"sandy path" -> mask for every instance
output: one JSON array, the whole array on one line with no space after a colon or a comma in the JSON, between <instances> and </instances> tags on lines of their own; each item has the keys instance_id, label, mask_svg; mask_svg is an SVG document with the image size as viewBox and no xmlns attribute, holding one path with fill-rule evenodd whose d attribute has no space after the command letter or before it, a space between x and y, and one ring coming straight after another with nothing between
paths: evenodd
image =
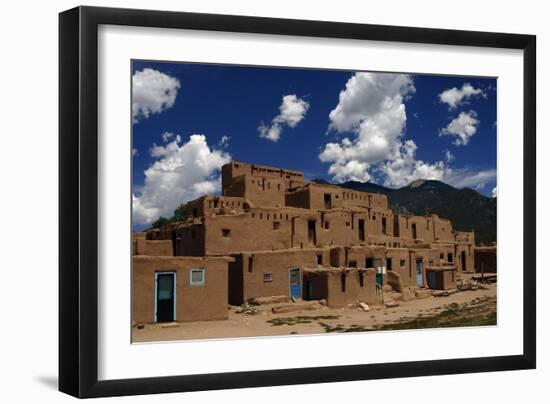
<instances>
[{"instance_id":1,"label":"sandy path","mask_svg":"<svg viewBox=\"0 0 550 404\"><path fill-rule=\"evenodd\" d=\"M447 297L432 297L404 302L400 302L400 306L393 308L386 308L382 306L372 306L368 312L355 308L332 309L325 307L315 310L307 310L281 314L273 314L269 305L261 306L261 312L254 315L236 313L237 307L231 307L228 320L181 323L176 326L166 328L158 324L148 324L142 329L133 328L133 336L134 342L180 340L247 337L300 334L325 334L325 330L318 322L322 322L332 326L339 325L346 327L357 325L368 328L398 322L404 317L428 316L440 312L451 303L461 304L470 302L477 298L496 297L496 284L487 285L487 289L459 292ZM274 326L266 321L278 318L291 318L299 316L339 316L339 319L327 319L315 320L308 324L302 324Z\"/></svg>"}]
</instances>

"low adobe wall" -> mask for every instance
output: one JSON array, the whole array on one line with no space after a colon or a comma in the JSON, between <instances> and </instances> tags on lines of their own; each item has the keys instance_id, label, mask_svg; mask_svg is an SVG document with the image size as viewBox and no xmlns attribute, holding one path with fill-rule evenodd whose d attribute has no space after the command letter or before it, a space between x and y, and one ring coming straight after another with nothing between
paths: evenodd
<instances>
[{"instance_id":1,"label":"low adobe wall","mask_svg":"<svg viewBox=\"0 0 550 404\"><path fill-rule=\"evenodd\" d=\"M171 240L147 240L142 238L134 239L134 255L162 256L174 256L173 248L173 244Z\"/></svg>"},{"instance_id":2,"label":"low adobe wall","mask_svg":"<svg viewBox=\"0 0 550 404\"><path fill-rule=\"evenodd\" d=\"M376 286L375 271L371 269L366 270L353 268L339 269L330 269L326 268L321 270L311 269L304 272L304 290L308 298L312 300L326 299L328 306L334 308L346 307L349 304L353 304L359 301L371 304L375 304L379 303L376 290Z\"/></svg>"},{"instance_id":3,"label":"low adobe wall","mask_svg":"<svg viewBox=\"0 0 550 404\"><path fill-rule=\"evenodd\" d=\"M206 320L219 320L228 318L227 303L228 299L227 282L228 262L232 260L227 257L168 257L134 256L132 268L132 306L133 320L138 323L151 323L155 321L155 290L156 286L155 273L160 272L176 272L176 286L175 290L176 304L176 322ZM203 268L205 272L205 281L203 285L190 286L190 269Z\"/></svg>"}]
</instances>

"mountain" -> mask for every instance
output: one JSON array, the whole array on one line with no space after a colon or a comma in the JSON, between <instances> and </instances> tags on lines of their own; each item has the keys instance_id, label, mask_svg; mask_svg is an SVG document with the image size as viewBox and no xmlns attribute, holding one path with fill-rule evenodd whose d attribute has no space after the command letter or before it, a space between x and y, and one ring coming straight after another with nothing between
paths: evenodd
<instances>
[{"instance_id":1,"label":"mountain","mask_svg":"<svg viewBox=\"0 0 550 404\"><path fill-rule=\"evenodd\" d=\"M440 181L432 180L417 180L401 188L395 189L387 188L370 182L364 183L353 181L349 181L338 185L345 188L361 191L387 195L389 206L394 212L404 214L423 215L435 213L441 217L451 220L454 229L461 231L475 231L476 243L489 244L496 240L496 198L489 198L470 188L458 189ZM325 181L313 180L315 182L329 184Z\"/></svg>"}]
</instances>

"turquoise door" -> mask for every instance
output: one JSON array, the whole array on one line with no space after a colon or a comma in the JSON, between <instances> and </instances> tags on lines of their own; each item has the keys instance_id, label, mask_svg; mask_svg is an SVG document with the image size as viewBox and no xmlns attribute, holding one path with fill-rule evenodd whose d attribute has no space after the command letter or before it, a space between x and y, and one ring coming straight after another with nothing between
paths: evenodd
<instances>
[{"instance_id":1,"label":"turquoise door","mask_svg":"<svg viewBox=\"0 0 550 404\"><path fill-rule=\"evenodd\" d=\"M302 297L301 277L301 273L299 268L290 268L289 273L290 297L298 299Z\"/></svg>"},{"instance_id":2,"label":"turquoise door","mask_svg":"<svg viewBox=\"0 0 550 404\"><path fill-rule=\"evenodd\" d=\"M421 260L416 260L416 284L421 287L424 286L423 275L423 261Z\"/></svg>"}]
</instances>

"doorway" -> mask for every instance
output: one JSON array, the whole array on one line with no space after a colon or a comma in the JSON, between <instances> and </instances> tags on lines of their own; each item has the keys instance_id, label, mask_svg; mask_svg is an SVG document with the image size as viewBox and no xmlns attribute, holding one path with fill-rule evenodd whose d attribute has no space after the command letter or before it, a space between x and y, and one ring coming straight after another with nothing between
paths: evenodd
<instances>
[{"instance_id":1,"label":"doorway","mask_svg":"<svg viewBox=\"0 0 550 404\"><path fill-rule=\"evenodd\" d=\"M324 196L324 209L332 209L332 205L331 194L329 193L325 193Z\"/></svg>"},{"instance_id":2,"label":"doorway","mask_svg":"<svg viewBox=\"0 0 550 404\"><path fill-rule=\"evenodd\" d=\"M155 274L155 322L171 322L176 320L176 310L175 306L176 302L175 296L176 278L176 272L160 272Z\"/></svg>"},{"instance_id":3,"label":"doorway","mask_svg":"<svg viewBox=\"0 0 550 404\"><path fill-rule=\"evenodd\" d=\"M424 286L423 273L423 260L421 259L417 259L416 262L416 282L417 286L422 287Z\"/></svg>"},{"instance_id":4,"label":"doorway","mask_svg":"<svg viewBox=\"0 0 550 404\"><path fill-rule=\"evenodd\" d=\"M465 251L462 251L461 254L461 261L462 271L465 272L466 272L466 256Z\"/></svg>"},{"instance_id":5,"label":"doorway","mask_svg":"<svg viewBox=\"0 0 550 404\"><path fill-rule=\"evenodd\" d=\"M363 219L359 219L358 224L359 228L358 229L358 234L360 242L365 240L365 220Z\"/></svg>"},{"instance_id":6,"label":"doorway","mask_svg":"<svg viewBox=\"0 0 550 404\"><path fill-rule=\"evenodd\" d=\"M314 220L308 220L308 240L310 244L316 245L316 221Z\"/></svg>"},{"instance_id":7,"label":"doorway","mask_svg":"<svg viewBox=\"0 0 550 404\"><path fill-rule=\"evenodd\" d=\"M289 294L291 298L300 299L302 296L302 289L301 284L302 286L301 273L300 268L295 267L293 268L289 268Z\"/></svg>"}]
</instances>

